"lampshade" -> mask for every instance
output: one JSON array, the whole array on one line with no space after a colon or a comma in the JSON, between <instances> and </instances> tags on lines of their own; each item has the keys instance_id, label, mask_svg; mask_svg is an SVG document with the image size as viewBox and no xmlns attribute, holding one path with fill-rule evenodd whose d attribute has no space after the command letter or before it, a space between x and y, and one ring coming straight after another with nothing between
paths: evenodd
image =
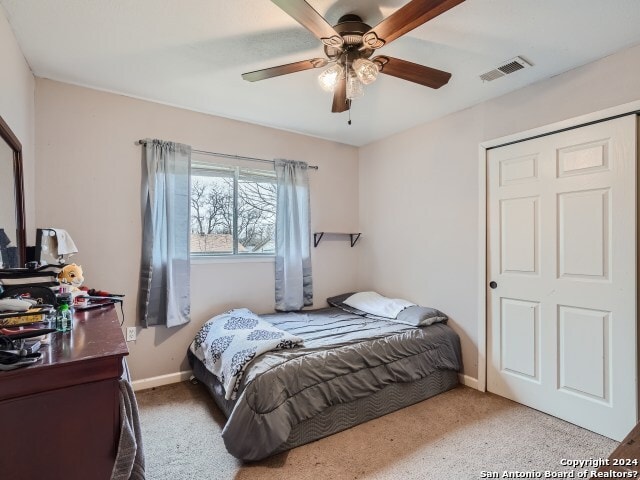
<instances>
[{"instance_id":1,"label":"lampshade","mask_svg":"<svg viewBox=\"0 0 640 480\"><path fill-rule=\"evenodd\" d=\"M64 264L68 258L79 252L73 240L66 230L57 228L40 228L36 230L36 260L41 264Z\"/></svg>"},{"instance_id":2,"label":"lampshade","mask_svg":"<svg viewBox=\"0 0 640 480\"><path fill-rule=\"evenodd\" d=\"M320 85L322 89L328 92L333 92L337 83L338 79L344 74L344 69L341 65L336 63L325 70L319 75L318 80Z\"/></svg>"},{"instance_id":3,"label":"lampshade","mask_svg":"<svg viewBox=\"0 0 640 480\"><path fill-rule=\"evenodd\" d=\"M363 96L364 92L363 85L354 71L350 69L347 76L346 93L346 98L351 99L357 98Z\"/></svg>"},{"instance_id":4,"label":"lampshade","mask_svg":"<svg viewBox=\"0 0 640 480\"><path fill-rule=\"evenodd\" d=\"M353 63L353 68L358 78L362 84L366 85L370 84L376 80L378 73L378 69L377 65L373 62L369 60L361 58L357 58Z\"/></svg>"}]
</instances>

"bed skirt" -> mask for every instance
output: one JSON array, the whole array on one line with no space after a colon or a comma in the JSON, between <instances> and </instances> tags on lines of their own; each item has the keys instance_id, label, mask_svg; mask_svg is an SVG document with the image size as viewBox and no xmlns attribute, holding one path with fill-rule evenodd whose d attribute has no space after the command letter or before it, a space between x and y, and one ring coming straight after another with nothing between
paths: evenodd
<instances>
[{"instance_id":1,"label":"bed skirt","mask_svg":"<svg viewBox=\"0 0 640 480\"><path fill-rule=\"evenodd\" d=\"M456 387L459 383L458 372L450 370L437 370L428 376L419 380L409 383L397 383L388 385L381 390L369 396L347 403L334 405L312 418L304 421L293 427L291 433L286 442L277 449L274 454L317 440L395 411L439 394Z\"/></svg>"}]
</instances>

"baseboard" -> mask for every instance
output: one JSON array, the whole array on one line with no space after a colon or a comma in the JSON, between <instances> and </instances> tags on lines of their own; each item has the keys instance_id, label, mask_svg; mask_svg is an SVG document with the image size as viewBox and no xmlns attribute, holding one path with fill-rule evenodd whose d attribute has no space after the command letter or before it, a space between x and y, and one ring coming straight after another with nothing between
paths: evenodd
<instances>
[{"instance_id":1,"label":"baseboard","mask_svg":"<svg viewBox=\"0 0 640 480\"><path fill-rule=\"evenodd\" d=\"M144 379L136 380L132 382L132 386L135 392L136 391L172 384L188 380L192 374L192 370L188 370ZM478 379L462 374L458 374L460 383L471 388L478 389Z\"/></svg>"},{"instance_id":2,"label":"baseboard","mask_svg":"<svg viewBox=\"0 0 640 480\"><path fill-rule=\"evenodd\" d=\"M478 379L462 374L458 374L460 383L471 388L478 389Z\"/></svg>"},{"instance_id":3,"label":"baseboard","mask_svg":"<svg viewBox=\"0 0 640 480\"><path fill-rule=\"evenodd\" d=\"M131 383L134 391L136 391L177 383L188 380L192 374L191 370L183 371L144 379L136 380Z\"/></svg>"}]
</instances>

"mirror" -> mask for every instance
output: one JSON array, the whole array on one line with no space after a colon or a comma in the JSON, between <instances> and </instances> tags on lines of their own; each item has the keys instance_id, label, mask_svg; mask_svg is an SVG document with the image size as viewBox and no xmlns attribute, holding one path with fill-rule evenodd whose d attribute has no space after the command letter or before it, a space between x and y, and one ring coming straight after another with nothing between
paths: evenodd
<instances>
[{"instance_id":1,"label":"mirror","mask_svg":"<svg viewBox=\"0 0 640 480\"><path fill-rule=\"evenodd\" d=\"M22 164L22 145L6 122L0 116L0 268L13 268L24 267L26 259L26 248L24 214L24 206Z\"/></svg>"}]
</instances>

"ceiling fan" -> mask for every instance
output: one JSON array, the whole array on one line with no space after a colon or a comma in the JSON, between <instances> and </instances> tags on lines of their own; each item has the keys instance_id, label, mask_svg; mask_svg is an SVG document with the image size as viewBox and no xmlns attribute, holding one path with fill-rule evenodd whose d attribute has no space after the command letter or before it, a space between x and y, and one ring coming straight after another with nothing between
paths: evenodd
<instances>
[{"instance_id":1,"label":"ceiling fan","mask_svg":"<svg viewBox=\"0 0 640 480\"><path fill-rule=\"evenodd\" d=\"M332 112L343 112L350 109L352 99L363 95L363 86L372 83L376 78L379 72L436 89L446 84L451 77L450 73L389 56L379 55L369 59L376 50L444 12L463 2L465 0L412 0L372 28L354 14L348 14L341 17L336 25L332 26L312 7L304 0L271 0L278 6L323 42L326 58L315 58L241 74L243 79L252 82L305 70L330 66L319 75L319 83L325 90L333 92Z\"/></svg>"}]
</instances>

